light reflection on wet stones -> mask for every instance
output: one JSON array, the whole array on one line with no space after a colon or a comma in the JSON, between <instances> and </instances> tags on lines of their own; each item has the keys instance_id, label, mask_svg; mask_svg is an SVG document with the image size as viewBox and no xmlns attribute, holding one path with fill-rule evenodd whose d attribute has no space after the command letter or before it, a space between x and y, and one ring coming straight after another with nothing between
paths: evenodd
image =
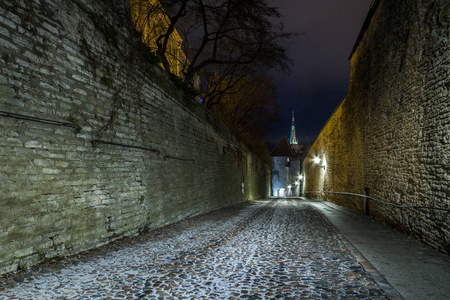
<instances>
[{"instance_id":1,"label":"light reflection on wet stones","mask_svg":"<svg viewBox=\"0 0 450 300\"><path fill-rule=\"evenodd\" d=\"M302 299L386 299L383 292L357 262L320 214L309 205L296 200L279 200L275 201L260 201L250 205L242 205L214 212L159 229L137 238L129 238L81 256L67 259L4 278L0 277L0 299L100 299Z\"/></svg>"}]
</instances>

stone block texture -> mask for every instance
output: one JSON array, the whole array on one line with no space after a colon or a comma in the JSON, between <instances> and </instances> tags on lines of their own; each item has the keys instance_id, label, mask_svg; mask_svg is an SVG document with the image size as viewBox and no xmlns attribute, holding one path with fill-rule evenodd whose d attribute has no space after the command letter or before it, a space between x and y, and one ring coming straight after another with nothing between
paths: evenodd
<instances>
[{"instance_id":1,"label":"stone block texture","mask_svg":"<svg viewBox=\"0 0 450 300\"><path fill-rule=\"evenodd\" d=\"M151 61L152 57L142 45L131 23L129 1L47 0L18 1L6 0L0 3L0 274L27 267L53 258L72 254L102 245L117 239L240 202L267 196L270 186L270 170L191 96L184 94L173 85L166 73Z\"/></svg>"},{"instance_id":2,"label":"stone block texture","mask_svg":"<svg viewBox=\"0 0 450 300\"><path fill-rule=\"evenodd\" d=\"M447 0L427 1L393 1L381 0L368 28L351 58L351 72L348 93L322 130L304 162L304 171L306 176L305 191L326 191L355 193L370 196L389 203L405 206L420 206L450 208L450 5ZM448 212L426 209L397 208L371 201L369 207L370 215L415 237L445 252L450 254L450 220ZM307 194L307 196L323 198L357 211L363 211L363 198L328 194ZM312 161L316 156L322 160L318 165Z\"/></svg>"}]
</instances>

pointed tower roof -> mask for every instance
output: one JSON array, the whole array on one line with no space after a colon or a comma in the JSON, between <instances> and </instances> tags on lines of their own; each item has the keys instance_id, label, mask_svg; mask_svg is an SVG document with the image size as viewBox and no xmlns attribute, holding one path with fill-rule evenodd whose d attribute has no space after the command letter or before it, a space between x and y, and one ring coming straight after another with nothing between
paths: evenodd
<instances>
[{"instance_id":1,"label":"pointed tower roof","mask_svg":"<svg viewBox=\"0 0 450 300\"><path fill-rule=\"evenodd\" d=\"M295 131L295 124L294 111L292 111L292 119L291 132L289 142L294 145L298 144L298 142Z\"/></svg>"},{"instance_id":2,"label":"pointed tower roof","mask_svg":"<svg viewBox=\"0 0 450 300\"><path fill-rule=\"evenodd\" d=\"M286 136L283 136L274 148L271 153L271 156L275 156L292 157L293 155L292 149Z\"/></svg>"}]
</instances>

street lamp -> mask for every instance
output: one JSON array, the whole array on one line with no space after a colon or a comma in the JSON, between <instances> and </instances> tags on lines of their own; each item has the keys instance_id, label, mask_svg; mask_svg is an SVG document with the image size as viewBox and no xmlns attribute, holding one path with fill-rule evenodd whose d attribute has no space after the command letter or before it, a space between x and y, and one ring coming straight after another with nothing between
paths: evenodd
<instances>
[{"instance_id":1,"label":"street lamp","mask_svg":"<svg viewBox=\"0 0 450 300\"><path fill-rule=\"evenodd\" d=\"M314 157L314 163L319 164L321 160L319 157ZM322 166L318 166L324 169L325 171L326 166L324 165L320 165Z\"/></svg>"}]
</instances>

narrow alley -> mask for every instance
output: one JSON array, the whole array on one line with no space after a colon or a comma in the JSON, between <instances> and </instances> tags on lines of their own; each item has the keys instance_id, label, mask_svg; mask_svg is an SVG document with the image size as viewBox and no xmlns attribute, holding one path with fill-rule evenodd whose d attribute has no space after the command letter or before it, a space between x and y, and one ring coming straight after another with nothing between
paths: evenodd
<instances>
[{"instance_id":1,"label":"narrow alley","mask_svg":"<svg viewBox=\"0 0 450 300\"><path fill-rule=\"evenodd\" d=\"M220 210L180 222L137 237L128 238L86 253L12 274L7 277L0 277L0 299L371 299L402 298L341 233L324 217L323 210L331 221L337 221L329 214L338 213L336 209L319 201L294 199L272 199L263 201L256 201ZM439 294L431 295L430 299L440 299Z\"/></svg>"},{"instance_id":2,"label":"narrow alley","mask_svg":"<svg viewBox=\"0 0 450 300\"><path fill-rule=\"evenodd\" d=\"M2 0L0 10L0 300L19 299L383 299L450 300L450 1L397 1L379 0L319 1L277 0L239 1L231 0L195 1L119 0Z\"/></svg>"}]
</instances>

